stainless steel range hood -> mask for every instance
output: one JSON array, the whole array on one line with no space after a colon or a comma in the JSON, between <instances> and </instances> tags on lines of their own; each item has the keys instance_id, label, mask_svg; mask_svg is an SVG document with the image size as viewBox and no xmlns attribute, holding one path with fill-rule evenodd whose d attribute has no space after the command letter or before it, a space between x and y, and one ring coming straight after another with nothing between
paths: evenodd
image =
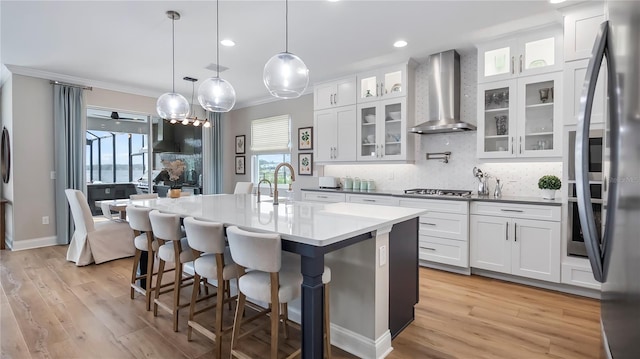
<instances>
[{"instance_id":1,"label":"stainless steel range hood","mask_svg":"<svg viewBox=\"0 0 640 359\"><path fill-rule=\"evenodd\" d=\"M419 134L427 134L449 132L458 132L476 130L476 126L460 121L460 58L458 53L454 50L434 54L429 57L430 65L428 83L429 96L428 100L429 110L429 120L410 129L411 132Z\"/></svg>"},{"instance_id":2,"label":"stainless steel range hood","mask_svg":"<svg viewBox=\"0 0 640 359\"><path fill-rule=\"evenodd\" d=\"M160 118L157 125L158 126L154 125L155 129L155 140L153 143L153 150L155 153L168 152L180 152L179 146L174 140L173 131L174 133L173 125L166 121Z\"/></svg>"}]
</instances>

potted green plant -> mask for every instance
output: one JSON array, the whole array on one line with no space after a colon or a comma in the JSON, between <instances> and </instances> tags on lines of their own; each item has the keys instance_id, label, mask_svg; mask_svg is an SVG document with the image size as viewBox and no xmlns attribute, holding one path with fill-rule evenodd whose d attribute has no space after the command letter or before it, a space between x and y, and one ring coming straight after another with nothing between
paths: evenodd
<instances>
[{"instance_id":1,"label":"potted green plant","mask_svg":"<svg viewBox=\"0 0 640 359\"><path fill-rule=\"evenodd\" d=\"M539 179L538 183L538 187L542 190L544 199L555 199L555 191L561 188L561 180L557 176L553 175L544 175Z\"/></svg>"}]
</instances>

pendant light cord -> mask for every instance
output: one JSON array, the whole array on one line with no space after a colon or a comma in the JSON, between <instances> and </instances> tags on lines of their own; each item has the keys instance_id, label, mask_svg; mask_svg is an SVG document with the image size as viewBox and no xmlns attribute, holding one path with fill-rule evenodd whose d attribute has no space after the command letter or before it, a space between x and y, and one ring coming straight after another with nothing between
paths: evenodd
<instances>
[{"instance_id":1,"label":"pendant light cord","mask_svg":"<svg viewBox=\"0 0 640 359\"><path fill-rule=\"evenodd\" d=\"M173 14L172 17L172 93L175 93L175 14Z\"/></svg>"},{"instance_id":2,"label":"pendant light cord","mask_svg":"<svg viewBox=\"0 0 640 359\"><path fill-rule=\"evenodd\" d=\"M215 77L219 78L219 66L220 68L219 61L219 11L219 0L216 0L216 68L217 76Z\"/></svg>"},{"instance_id":3,"label":"pendant light cord","mask_svg":"<svg viewBox=\"0 0 640 359\"><path fill-rule=\"evenodd\" d=\"M288 0L285 0L285 42L285 52L288 53Z\"/></svg>"}]
</instances>

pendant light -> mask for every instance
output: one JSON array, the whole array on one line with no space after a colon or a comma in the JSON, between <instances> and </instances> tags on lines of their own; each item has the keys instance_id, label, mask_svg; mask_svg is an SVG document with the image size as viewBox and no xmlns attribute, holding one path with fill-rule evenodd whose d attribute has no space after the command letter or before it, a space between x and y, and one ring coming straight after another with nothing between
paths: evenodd
<instances>
[{"instance_id":1,"label":"pendant light","mask_svg":"<svg viewBox=\"0 0 640 359\"><path fill-rule=\"evenodd\" d=\"M200 85L198 91L198 101L205 110L213 112L227 112L231 110L235 104L236 98L236 94L232 85L227 81L219 77L219 20L219 5L217 0L216 3L216 77L209 78ZM208 121L203 125L207 128Z\"/></svg>"},{"instance_id":2,"label":"pendant light","mask_svg":"<svg viewBox=\"0 0 640 359\"><path fill-rule=\"evenodd\" d=\"M175 32L174 28L175 20L180 20L180 14L175 11L167 11L166 14L172 21L172 92L165 93L158 98L156 106L157 113L161 118L170 120L174 123L185 118L189 115L189 103L185 97L175 92Z\"/></svg>"},{"instance_id":3,"label":"pendant light","mask_svg":"<svg viewBox=\"0 0 640 359\"><path fill-rule=\"evenodd\" d=\"M263 73L263 80L266 87L273 96L280 98L296 98L302 95L308 85L309 79L309 71L304 62L297 56L288 52L288 0L285 3L286 10L285 17L285 51L274 55L265 65Z\"/></svg>"}]
</instances>

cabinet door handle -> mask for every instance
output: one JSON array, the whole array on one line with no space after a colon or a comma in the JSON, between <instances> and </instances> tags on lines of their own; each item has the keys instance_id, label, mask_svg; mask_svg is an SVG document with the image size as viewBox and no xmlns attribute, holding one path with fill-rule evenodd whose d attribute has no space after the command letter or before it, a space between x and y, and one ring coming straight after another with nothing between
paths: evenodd
<instances>
[{"instance_id":1,"label":"cabinet door handle","mask_svg":"<svg viewBox=\"0 0 640 359\"><path fill-rule=\"evenodd\" d=\"M511 58L511 73L514 74L515 74L515 59L513 55Z\"/></svg>"},{"instance_id":2,"label":"cabinet door handle","mask_svg":"<svg viewBox=\"0 0 640 359\"><path fill-rule=\"evenodd\" d=\"M329 198L326 196L318 195L317 198L321 198L325 199Z\"/></svg>"},{"instance_id":3,"label":"cabinet door handle","mask_svg":"<svg viewBox=\"0 0 640 359\"><path fill-rule=\"evenodd\" d=\"M422 222L420 223L423 224L431 226L435 226L437 225L436 223Z\"/></svg>"},{"instance_id":4,"label":"cabinet door handle","mask_svg":"<svg viewBox=\"0 0 640 359\"><path fill-rule=\"evenodd\" d=\"M509 222L506 222L506 226L505 237L508 242L509 226Z\"/></svg>"},{"instance_id":5,"label":"cabinet door handle","mask_svg":"<svg viewBox=\"0 0 640 359\"><path fill-rule=\"evenodd\" d=\"M384 144L383 144L381 145L380 146L380 153L381 151L380 157L384 157Z\"/></svg>"},{"instance_id":6,"label":"cabinet door handle","mask_svg":"<svg viewBox=\"0 0 640 359\"><path fill-rule=\"evenodd\" d=\"M337 147L334 147L334 158L336 158L336 160L338 156Z\"/></svg>"},{"instance_id":7,"label":"cabinet door handle","mask_svg":"<svg viewBox=\"0 0 640 359\"><path fill-rule=\"evenodd\" d=\"M522 154L522 136L520 136L519 139L519 153Z\"/></svg>"},{"instance_id":8,"label":"cabinet door handle","mask_svg":"<svg viewBox=\"0 0 640 359\"><path fill-rule=\"evenodd\" d=\"M514 223L514 242L517 242L517 223Z\"/></svg>"},{"instance_id":9,"label":"cabinet door handle","mask_svg":"<svg viewBox=\"0 0 640 359\"><path fill-rule=\"evenodd\" d=\"M376 202L376 200L370 199L361 199L365 202Z\"/></svg>"},{"instance_id":10,"label":"cabinet door handle","mask_svg":"<svg viewBox=\"0 0 640 359\"><path fill-rule=\"evenodd\" d=\"M501 211L506 212L516 212L520 213L524 212L523 210L511 209L500 209Z\"/></svg>"},{"instance_id":11,"label":"cabinet door handle","mask_svg":"<svg viewBox=\"0 0 640 359\"><path fill-rule=\"evenodd\" d=\"M333 94L330 94L330 104L334 105L332 104L334 104L333 101Z\"/></svg>"},{"instance_id":12,"label":"cabinet door handle","mask_svg":"<svg viewBox=\"0 0 640 359\"><path fill-rule=\"evenodd\" d=\"M435 248L425 247L421 247L421 248L432 251L436 251L436 250Z\"/></svg>"},{"instance_id":13,"label":"cabinet door handle","mask_svg":"<svg viewBox=\"0 0 640 359\"><path fill-rule=\"evenodd\" d=\"M514 154L514 137L511 137L511 154Z\"/></svg>"},{"instance_id":14,"label":"cabinet door handle","mask_svg":"<svg viewBox=\"0 0 640 359\"><path fill-rule=\"evenodd\" d=\"M519 69L520 71L518 72L522 73L523 69L523 55L520 55L519 60Z\"/></svg>"},{"instance_id":15,"label":"cabinet door handle","mask_svg":"<svg viewBox=\"0 0 640 359\"><path fill-rule=\"evenodd\" d=\"M335 94L333 95L334 103L335 104L337 104L338 103L337 98L337 94Z\"/></svg>"}]
</instances>

